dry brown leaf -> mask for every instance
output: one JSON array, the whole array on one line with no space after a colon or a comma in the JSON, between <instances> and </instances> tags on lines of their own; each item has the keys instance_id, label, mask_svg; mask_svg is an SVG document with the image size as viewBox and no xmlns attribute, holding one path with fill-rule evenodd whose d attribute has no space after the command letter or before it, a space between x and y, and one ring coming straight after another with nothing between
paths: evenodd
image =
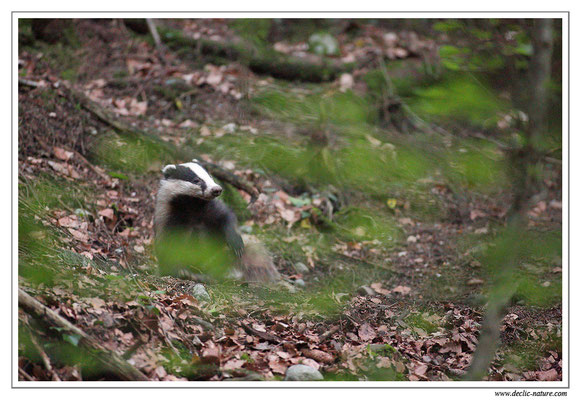
<instances>
[{"instance_id":1,"label":"dry brown leaf","mask_svg":"<svg viewBox=\"0 0 581 400\"><path fill-rule=\"evenodd\" d=\"M97 213L107 219L112 220L114 220L115 216L114 214L114 210L110 208L106 208L106 209L101 210Z\"/></svg>"},{"instance_id":2,"label":"dry brown leaf","mask_svg":"<svg viewBox=\"0 0 581 400\"><path fill-rule=\"evenodd\" d=\"M372 340L376 337L376 333L374 329L370 325L366 323L361 326L358 331L358 334L362 341L368 341Z\"/></svg>"},{"instance_id":3,"label":"dry brown leaf","mask_svg":"<svg viewBox=\"0 0 581 400\"><path fill-rule=\"evenodd\" d=\"M404 295L408 294L411 290L411 288L406 286L400 286L402 285L398 286L393 289L392 288L392 292L399 293L403 295Z\"/></svg>"},{"instance_id":4,"label":"dry brown leaf","mask_svg":"<svg viewBox=\"0 0 581 400\"><path fill-rule=\"evenodd\" d=\"M53 147L53 151L56 157L61 160L66 161L70 160L73 157L74 153L70 151L67 151L62 148L58 147Z\"/></svg>"}]
</instances>

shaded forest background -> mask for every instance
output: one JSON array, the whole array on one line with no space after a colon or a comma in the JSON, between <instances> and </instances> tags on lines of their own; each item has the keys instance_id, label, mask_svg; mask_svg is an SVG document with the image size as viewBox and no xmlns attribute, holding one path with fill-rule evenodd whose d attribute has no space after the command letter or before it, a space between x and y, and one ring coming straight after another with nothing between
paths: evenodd
<instances>
[{"instance_id":1,"label":"shaded forest background","mask_svg":"<svg viewBox=\"0 0 581 400\"><path fill-rule=\"evenodd\" d=\"M561 21L503 19L427 20L301 19L99 20L95 19L19 20L18 46L19 264L19 380L296 380L288 368L303 364L307 379L344 380L561 380L562 228ZM222 198L236 212L245 243L263 243L283 278L277 285L256 285L225 279L211 269L199 283L159 270L153 249L153 206L163 164L189 161L198 157L225 188ZM202 260L213 255L198 249Z\"/></svg>"}]
</instances>

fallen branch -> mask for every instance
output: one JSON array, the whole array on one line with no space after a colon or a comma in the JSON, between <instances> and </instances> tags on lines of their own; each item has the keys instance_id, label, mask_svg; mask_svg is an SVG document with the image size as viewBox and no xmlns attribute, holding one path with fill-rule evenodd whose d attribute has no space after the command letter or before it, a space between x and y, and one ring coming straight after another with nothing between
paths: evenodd
<instances>
[{"instance_id":1,"label":"fallen branch","mask_svg":"<svg viewBox=\"0 0 581 400\"><path fill-rule=\"evenodd\" d=\"M324 342L334 334L339 331L340 327L337 325L338 326L334 326L330 329L324 333L319 337L319 343L323 343Z\"/></svg>"},{"instance_id":2,"label":"fallen branch","mask_svg":"<svg viewBox=\"0 0 581 400\"><path fill-rule=\"evenodd\" d=\"M25 380L30 381L34 381L36 380L27 373L19 366L18 369L19 369L19 373L24 379Z\"/></svg>"},{"instance_id":3,"label":"fallen branch","mask_svg":"<svg viewBox=\"0 0 581 400\"><path fill-rule=\"evenodd\" d=\"M148 28L149 31L153 39L161 60L164 64L167 64L165 57L165 49L160 37L158 31L155 21L153 19L147 18L146 21Z\"/></svg>"},{"instance_id":4,"label":"fallen branch","mask_svg":"<svg viewBox=\"0 0 581 400\"><path fill-rule=\"evenodd\" d=\"M60 94L67 98L72 102L79 105L99 119L101 121L115 130L118 134L129 137L133 139L143 139L148 140L167 152L170 157L174 159L191 159L190 154L186 154L185 150L177 148L173 144L164 141L159 137L136 129L119 120L115 115L87 97L85 94L75 89L74 89L61 84L57 86L61 91ZM251 204L257 199L259 193L255 186L243 178L239 177L215 164L207 162L202 162L205 168L215 177L247 193L251 196ZM78 152L73 151L78 158L103 179L109 180L111 178L97 169ZM28 84L28 82L20 82L23 84Z\"/></svg>"},{"instance_id":5,"label":"fallen branch","mask_svg":"<svg viewBox=\"0 0 581 400\"><path fill-rule=\"evenodd\" d=\"M90 162L81 154L74 149L64 148L65 151L69 151L73 153L77 159L81 161L88 168L98 175L102 179L106 182L111 182L111 177L95 166ZM40 144L42 148L50 154L54 154L55 150L52 148L45 142L41 139L35 135L35 140Z\"/></svg>"},{"instance_id":6,"label":"fallen branch","mask_svg":"<svg viewBox=\"0 0 581 400\"><path fill-rule=\"evenodd\" d=\"M61 94L67 98L72 102L78 104L83 108L88 111L104 123L112 128L117 132L122 135L134 138L144 138L149 140L167 150L175 151L175 148L158 137L136 129L121 121L112 113L90 99L82 92L66 86L62 84L57 87L61 90Z\"/></svg>"},{"instance_id":7,"label":"fallen branch","mask_svg":"<svg viewBox=\"0 0 581 400\"><path fill-rule=\"evenodd\" d=\"M143 373L113 352L105 348L100 344L81 330L60 316L55 312L45 306L21 289L19 289L18 295L19 307L26 312L46 325L63 329L80 337L78 345L84 349L102 364L107 370L121 379L131 381L149 380Z\"/></svg>"},{"instance_id":8,"label":"fallen branch","mask_svg":"<svg viewBox=\"0 0 581 400\"><path fill-rule=\"evenodd\" d=\"M172 158L183 159L189 158L183 153L183 150L177 148L172 144L164 141L158 137L135 129L124 123L111 113L90 99L83 93L74 89L61 85L63 94L72 101L78 103L84 108L106 124L116 130L119 134L128 136L135 139L142 137L160 146L170 154ZM215 164L207 162L203 162L205 168L213 175L217 178L230 184L233 186L250 194L252 203L257 199L259 192L250 182L227 171Z\"/></svg>"},{"instance_id":9,"label":"fallen branch","mask_svg":"<svg viewBox=\"0 0 581 400\"><path fill-rule=\"evenodd\" d=\"M275 78L290 80L296 80L308 82L319 82L332 81L338 77L341 73L348 72L352 69L352 65L322 58L317 62L308 61L300 58L285 55L272 50L257 50L244 43L219 42L202 38L196 39L184 35L179 31L158 27L167 45L183 58L190 58L195 57L198 62L200 54L213 59L213 63L222 64L226 61L236 61L247 66L252 71L259 74L268 74Z\"/></svg>"},{"instance_id":10,"label":"fallen branch","mask_svg":"<svg viewBox=\"0 0 581 400\"><path fill-rule=\"evenodd\" d=\"M209 162L201 161L204 167L215 177L222 181L224 181L239 189L244 191L249 194L250 194L251 198L250 203L254 203L258 197L259 193L255 186L249 182L245 179L234 174L224 169L218 165Z\"/></svg>"}]
</instances>

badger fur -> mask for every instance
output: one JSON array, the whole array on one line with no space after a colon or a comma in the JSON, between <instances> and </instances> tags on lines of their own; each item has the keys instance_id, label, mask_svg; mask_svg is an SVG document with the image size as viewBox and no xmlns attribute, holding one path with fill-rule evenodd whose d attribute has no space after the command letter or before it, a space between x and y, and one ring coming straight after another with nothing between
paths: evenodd
<instances>
[{"instance_id":1,"label":"badger fur","mask_svg":"<svg viewBox=\"0 0 581 400\"><path fill-rule=\"evenodd\" d=\"M218 185L198 161L194 159L192 162L177 165L169 164L162 169L163 174L157 196L154 218L154 227L157 246L163 246L163 238L167 235L176 232L184 233L193 237L197 235L205 236L209 235L227 244L236 256L238 266L247 280L252 281L272 281L278 279L279 275L265 249L259 245L251 245L247 250L237 228L237 219L233 211L217 198L223 191L222 187Z\"/></svg>"}]
</instances>

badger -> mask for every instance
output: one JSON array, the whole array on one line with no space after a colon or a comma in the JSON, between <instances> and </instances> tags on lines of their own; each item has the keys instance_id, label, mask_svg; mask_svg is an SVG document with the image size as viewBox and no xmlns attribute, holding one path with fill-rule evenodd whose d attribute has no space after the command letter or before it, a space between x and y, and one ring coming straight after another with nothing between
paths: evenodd
<instances>
[{"instance_id":1,"label":"badger","mask_svg":"<svg viewBox=\"0 0 581 400\"><path fill-rule=\"evenodd\" d=\"M164 246L169 242L164 242L164 238L178 233L192 239L203 237L210 237L227 245L235 256L235 263L247 281L260 281L267 282L279 279L279 275L270 257L261 245L255 244L246 248L237 227L237 218L233 211L217 198L223 193L222 187L216 183L199 161L195 159L190 162L176 165L172 164L164 166L162 170L163 175L157 195L154 217L154 229L156 246L159 255L160 246ZM191 240L192 245L203 245L203 241ZM198 249L192 248L192 253Z\"/></svg>"}]
</instances>

